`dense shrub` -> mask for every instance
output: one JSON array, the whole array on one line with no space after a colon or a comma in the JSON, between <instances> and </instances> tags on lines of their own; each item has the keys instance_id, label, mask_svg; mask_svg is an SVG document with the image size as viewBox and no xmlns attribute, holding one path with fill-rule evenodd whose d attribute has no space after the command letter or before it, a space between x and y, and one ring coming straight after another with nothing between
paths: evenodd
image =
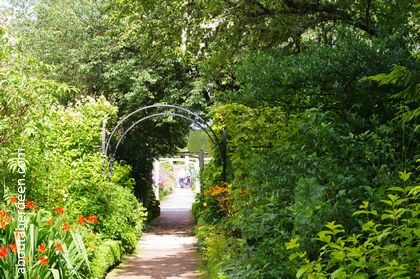
<instances>
[{"instance_id":1,"label":"dense shrub","mask_svg":"<svg viewBox=\"0 0 420 279\"><path fill-rule=\"evenodd\" d=\"M18 179L24 180L26 201L35 201L39 209L38 213L28 213L27 228L31 243L27 246L29 258L27 278L34 278L38 275L43 278L79 278L90 275L90 262L96 253L95 249L105 240L112 239L119 242L125 253L133 250L140 235L145 217L144 209L134 195L134 181L131 177L131 167L115 164L112 181L107 177L104 168L107 163L100 151L102 126L102 122L106 117L111 124L118 110L103 97L84 97L65 105L59 103L60 97L79 91L75 88L45 78L45 73L54 69L23 55L16 46L8 43L7 38L0 30L0 81L1 85L0 90L0 172L4 187L0 188L0 195L9 197L18 196ZM0 229L1 260L0 277L15 278L15 265L16 257L9 246L17 241L12 232L18 217L10 211L1 211L6 221ZM44 226L47 219L57 208L64 212L52 226ZM37 248L41 244L46 246L46 254L38 252ZM55 249L56 242L63 246ZM18 148L25 151L17 154ZM71 232L62 232L65 223L65 230Z\"/></svg>"},{"instance_id":2,"label":"dense shrub","mask_svg":"<svg viewBox=\"0 0 420 279\"><path fill-rule=\"evenodd\" d=\"M343 121L333 113L312 109L296 115L286 117L281 109L275 108L261 110L248 108L241 105L230 104L216 109L214 113L214 125L216 129L225 126L228 131L236 131L229 134L229 160L230 183L224 191L219 190L221 182L213 176L205 176L202 194L198 197L196 208L199 227L203 222L217 227L225 235L223 245L219 244L220 252L228 251L227 259L219 265L220 271L229 278L293 278L298 268L297 264L288 262L288 253L284 245L293 236L299 237L301 248L305 249L309 259L316 259L322 244L313 242L313 238L327 220L334 220L342 225L345 231L352 231L358 227L358 220L352 218L352 213L358 209L357 205L370 196L372 209L379 210L385 206L379 200L386 198L384 186L398 182L394 175L395 171L404 166L399 159L406 150L400 142L395 142L401 130L395 122L387 122L365 131L354 131L353 126ZM217 166L211 166L207 169L217 170ZM376 122L373 117L370 122ZM238 253L238 243L241 248Z\"/></svg>"},{"instance_id":3,"label":"dense shrub","mask_svg":"<svg viewBox=\"0 0 420 279\"><path fill-rule=\"evenodd\" d=\"M94 157L88 157L81 163L80 167L89 170L89 174L85 174L79 181L76 177L68 191L68 196L66 200L66 204L70 212L75 216L84 215L88 212L95 212L99 217L101 222L96 228L95 232L100 233L105 237L110 239L121 240L123 247L125 253L131 251L136 247L136 242L142 230L142 226L147 214L144 209L133 194L133 183L132 179L128 179L130 174L130 170L129 166L114 165L114 176L112 182L104 181L102 175L103 162L100 157L92 156ZM81 169L78 173L80 175Z\"/></svg>"},{"instance_id":4,"label":"dense shrub","mask_svg":"<svg viewBox=\"0 0 420 279\"><path fill-rule=\"evenodd\" d=\"M95 250L91 264L91 268L92 270L91 274L89 278L94 279L100 279L104 278L106 273L109 269L117 264L121 261L123 253L122 247L120 241L110 240L106 240L98 246Z\"/></svg>"},{"instance_id":5,"label":"dense shrub","mask_svg":"<svg viewBox=\"0 0 420 279\"><path fill-rule=\"evenodd\" d=\"M309 260L306 252L302 251L292 253L289 258L298 262L301 266L297 272L297 278L401 278L417 278L420 274L419 264L420 256L420 249L419 245L420 237L420 223L419 219L420 209L419 197L420 193L420 186L407 186L410 173L399 173L404 185L400 187L388 187L386 199L380 200L386 207L379 211L371 209L368 201L364 201L353 214L360 222L360 227L358 231L352 234L346 234L343 226L332 221L326 224L326 229L318 233L316 240L323 244L316 260ZM286 245L288 249L296 250L299 246L299 239L295 238Z\"/></svg>"}]
</instances>

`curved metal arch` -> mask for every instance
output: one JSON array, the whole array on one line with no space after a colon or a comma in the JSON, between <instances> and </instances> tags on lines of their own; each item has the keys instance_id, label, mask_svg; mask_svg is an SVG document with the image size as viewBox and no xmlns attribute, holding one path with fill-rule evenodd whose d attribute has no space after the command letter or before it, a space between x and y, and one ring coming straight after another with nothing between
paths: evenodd
<instances>
[{"instance_id":1,"label":"curved metal arch","mask_svg":"<svg viewBox=\"0 0 420 279\"><path fill-rule=\"evenodd\" d=\"M193 123L198 125L209 137L211 140L211 137L209 133L204 129L207 127L204 127L198 122L194 119L190 117L177 113L167 112L163 112L161 113L157 113L150 115L146 116L132 124L129 128L126 129L117 143L113 152L112 157L115 158L116 153L119 146L122 141L128 132L140 123L148 119L158 116L175 116L183 118L189 120Z\"/></svg>"},{"instance_id":2,"label":"curved metal arch","mask_svg":"<svg viewBox=\"0 0 420 279\"><path fill-rule=\"evenodd\" d=\"M117 124L111 132L105 146L105 154L107 157L111 141L117 129L129 118L135 114L142 111L152 108L164 107L165 108L173 108L178 109L192 115L196 118L200 120L211 132L217 143L220 149L220 151L222 151L222 147L220 142L214 131L201 116L194 112L185 108L179 106L164 104L154 104L148 106L142 107L130 113L122 118ZM196 121L192 121L196 123L198 122ZM210 139L212 138L209 135Z\"/></svg>"},{"instance_id":3,"label":"curved metal arch","mask_svg":"<svg viewBox=\"0 0 420 279\"><path fill-rule=\"evenodd\" d=\"M213 136L218 146L221 155L223 170L222 175L222 179L226 182L226 145L227 141L226 136L226 132L224 128L222 130L222 138L223 144L219 139L214 131L208 123L201 116L194 112L185 108L178 106L158 103L153 105L142 107L130 113L122 118L117 124L111 132L107 141L106 142L104 150L104 154L107 158L108 154L108 151L110 147L112 138L119 127L129 118L135 114L139 112L144 111L151 108L174 108L186 113L195 117L195 120L191 117L178 113L174 112L166 112L156 113L144 117L133 124L124 132L122 136L118 142L114 151L110 158L109 167L110 165L110 173L112 178L112 168L115 155L119 145L124 138L127 133L138 124L145 120L156 116L171 115L180 117L189 120L193 123L197 124L209 136L210 140L214 143ZM211 134L206 130L210 130Z\"/></svg>"}]
</instances>

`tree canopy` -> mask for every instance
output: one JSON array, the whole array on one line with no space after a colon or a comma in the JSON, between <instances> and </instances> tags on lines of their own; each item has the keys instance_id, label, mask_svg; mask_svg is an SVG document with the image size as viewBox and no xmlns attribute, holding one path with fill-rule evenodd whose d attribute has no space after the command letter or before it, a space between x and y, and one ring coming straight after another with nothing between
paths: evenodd
<instances>
[{"instance_id":1,"label":"tree canopy","mask_svg":"<svg viewBox=\"0 0 420 279\"><path fill-rule=\"evenodd\" d=\"M417 166L419 158L419 4L413 0L214 0L206 1L176 0L163 1L105 0L41 0L36 1L12 1L0 8L8 19L1 21L0 75L1 93L0 121L1 169L10 169L14 138L36 142L36 154L30 162L40 170L33 178L40 186L32 194L48 207L50 201L43 199L42 192L54 183L69 183L64 189L72 193L90 193L99 201L105 200L115 187L124 199L129 199L130 193L120 188L132 189L151 213L157 204L153 199L150 172L155 158L175 153L187 144L190 122L169 117L147 119L126 136L118 152L118 182L106 183L94 174L81 171L82 165L99 169L98 143L101 120L108 117L108 131L122 117L138 108L156 103L176 104L191 109L208 119L218 135L224 127L227 131L228 181L221 181L221 154L216 145L213 149L213 160L202 175L202 189L194 209L198 224L197 233L213 278L292 278L314 274L321 277L344 278L390 278L418 273L417 261L418 223L413 217L418 213ZM105 208L85 201L72 200L72 208L94 209L113 219L124 213L114 208L115 196ZM116 233L128 250L132 247L135 230L125 235L115 221L99 226L98 231L107 235ZM140 113L125 123L113 140L119 139L125 129L146 114ZM105 193L91 193L87 186L97 182ZM137 228L141 222L130 214L128 222ZM53 155L64 151L68 159L54 159ZM126 201L124 209L134 208L137 204ZM55 179L49 178L48 171L56 172ZM392 259L401 254L401 264ZM79 164L72 172L72 160ZM64 194L58 191L53 194L58 198ZM383 259L376 259L385 250ZM47 167L54 162L56 169ZM362 259L355 263L356 254Z\"/></svg>"}]
</instances>

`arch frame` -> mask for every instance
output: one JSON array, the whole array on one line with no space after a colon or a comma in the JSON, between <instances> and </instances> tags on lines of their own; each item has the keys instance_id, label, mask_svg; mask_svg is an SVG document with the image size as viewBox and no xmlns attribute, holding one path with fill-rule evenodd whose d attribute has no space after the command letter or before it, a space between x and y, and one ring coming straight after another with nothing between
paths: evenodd
<instances>
[{"instance_id":1,"label":"arch frame","mask_svg":"<svg viewBox=\"0 0 420 279\"><path fill-rule=\"evenodd\" d=\"M129 132L144 121L155 117L168 116L173 116L185 119L191 121L191 123L196 125L204 131L213 143L217 144L221 155L222 171L222 180L226 182L227 170L227 133L223 126L222 131L221 140L217 135L206 120L205 120L198 114L186 108L179 106L168 104L157 103L152 105L141 107L126 115L119 120L107 138L104 131L103 134L102 144L103 148L102 152L106 158L109 158L109 168L110 180L112 177L112 172L114 160L119 146ZM115 146L115 149L111 153L111 142L117 130L131 117L143 111L154 108L175 109L179 112L159 112L148 114L135 122L126 129L124 130L122 135ZM104 176L106 175L106 171L104 171Z\"/></svg>"}]
</instances>

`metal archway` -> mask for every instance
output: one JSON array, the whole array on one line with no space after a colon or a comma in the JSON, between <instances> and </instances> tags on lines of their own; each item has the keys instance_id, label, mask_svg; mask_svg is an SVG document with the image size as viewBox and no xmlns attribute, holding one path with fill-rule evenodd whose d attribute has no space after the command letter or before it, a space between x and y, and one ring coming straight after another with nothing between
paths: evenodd
<instances>
[{"instance_id":1,"label":"metal archway","mask_svg":"<svg viewBox=\"0 0 420 279\"><path fill-rule=\"evenodd\" d=\"M214 140L210 137L212 141L216 140L217 143L220 147L220 142L214 131L212 129L202 117L196 113L188 109L178 106L174 105L162 104L158 103L158 104L151 105L142 107L138 109L123 117L117 124L111 132L105 146L105 155L108 155L111 140L118 128L128 119L132 116L142 111L144 111L153 108L168 108L177 109L184 113L186 113L195 117L195 122L196 122L200 121L205 127L209 129L214 137Z\"/></svg>"},{"instance_id":2,"label":"metal archway","mask_svg":"<svg viewBox=\"0 0 420 279\"><path fill-rule=\"evenodd\" d=\"M116 125L111 132L107 140L103 138L107 143L103 142L103 152L106 157L109 157L109 167L110 177L112 177L112 171L113 163L118 147L129 131L142 122L153 117L166 116L174 116L186 119L198 126L206 133L212 142L217 144L221 155L222 171L222 178L225 182L227 173L226 168L226 132L224 128L222 130L222 140L219 139L214 131L208 123L198 114L188 109L176 105L160 104L155 104L140 108L123 117ZM140 112L155 108L175 109L180 111L178 112L159 112L147 115L138 120L125 130L124 131L121 137L118 141L112 153L110 153L111 141L118 128L120 128L124 122L132 116Z\"/></svg>"}]
</instances>

